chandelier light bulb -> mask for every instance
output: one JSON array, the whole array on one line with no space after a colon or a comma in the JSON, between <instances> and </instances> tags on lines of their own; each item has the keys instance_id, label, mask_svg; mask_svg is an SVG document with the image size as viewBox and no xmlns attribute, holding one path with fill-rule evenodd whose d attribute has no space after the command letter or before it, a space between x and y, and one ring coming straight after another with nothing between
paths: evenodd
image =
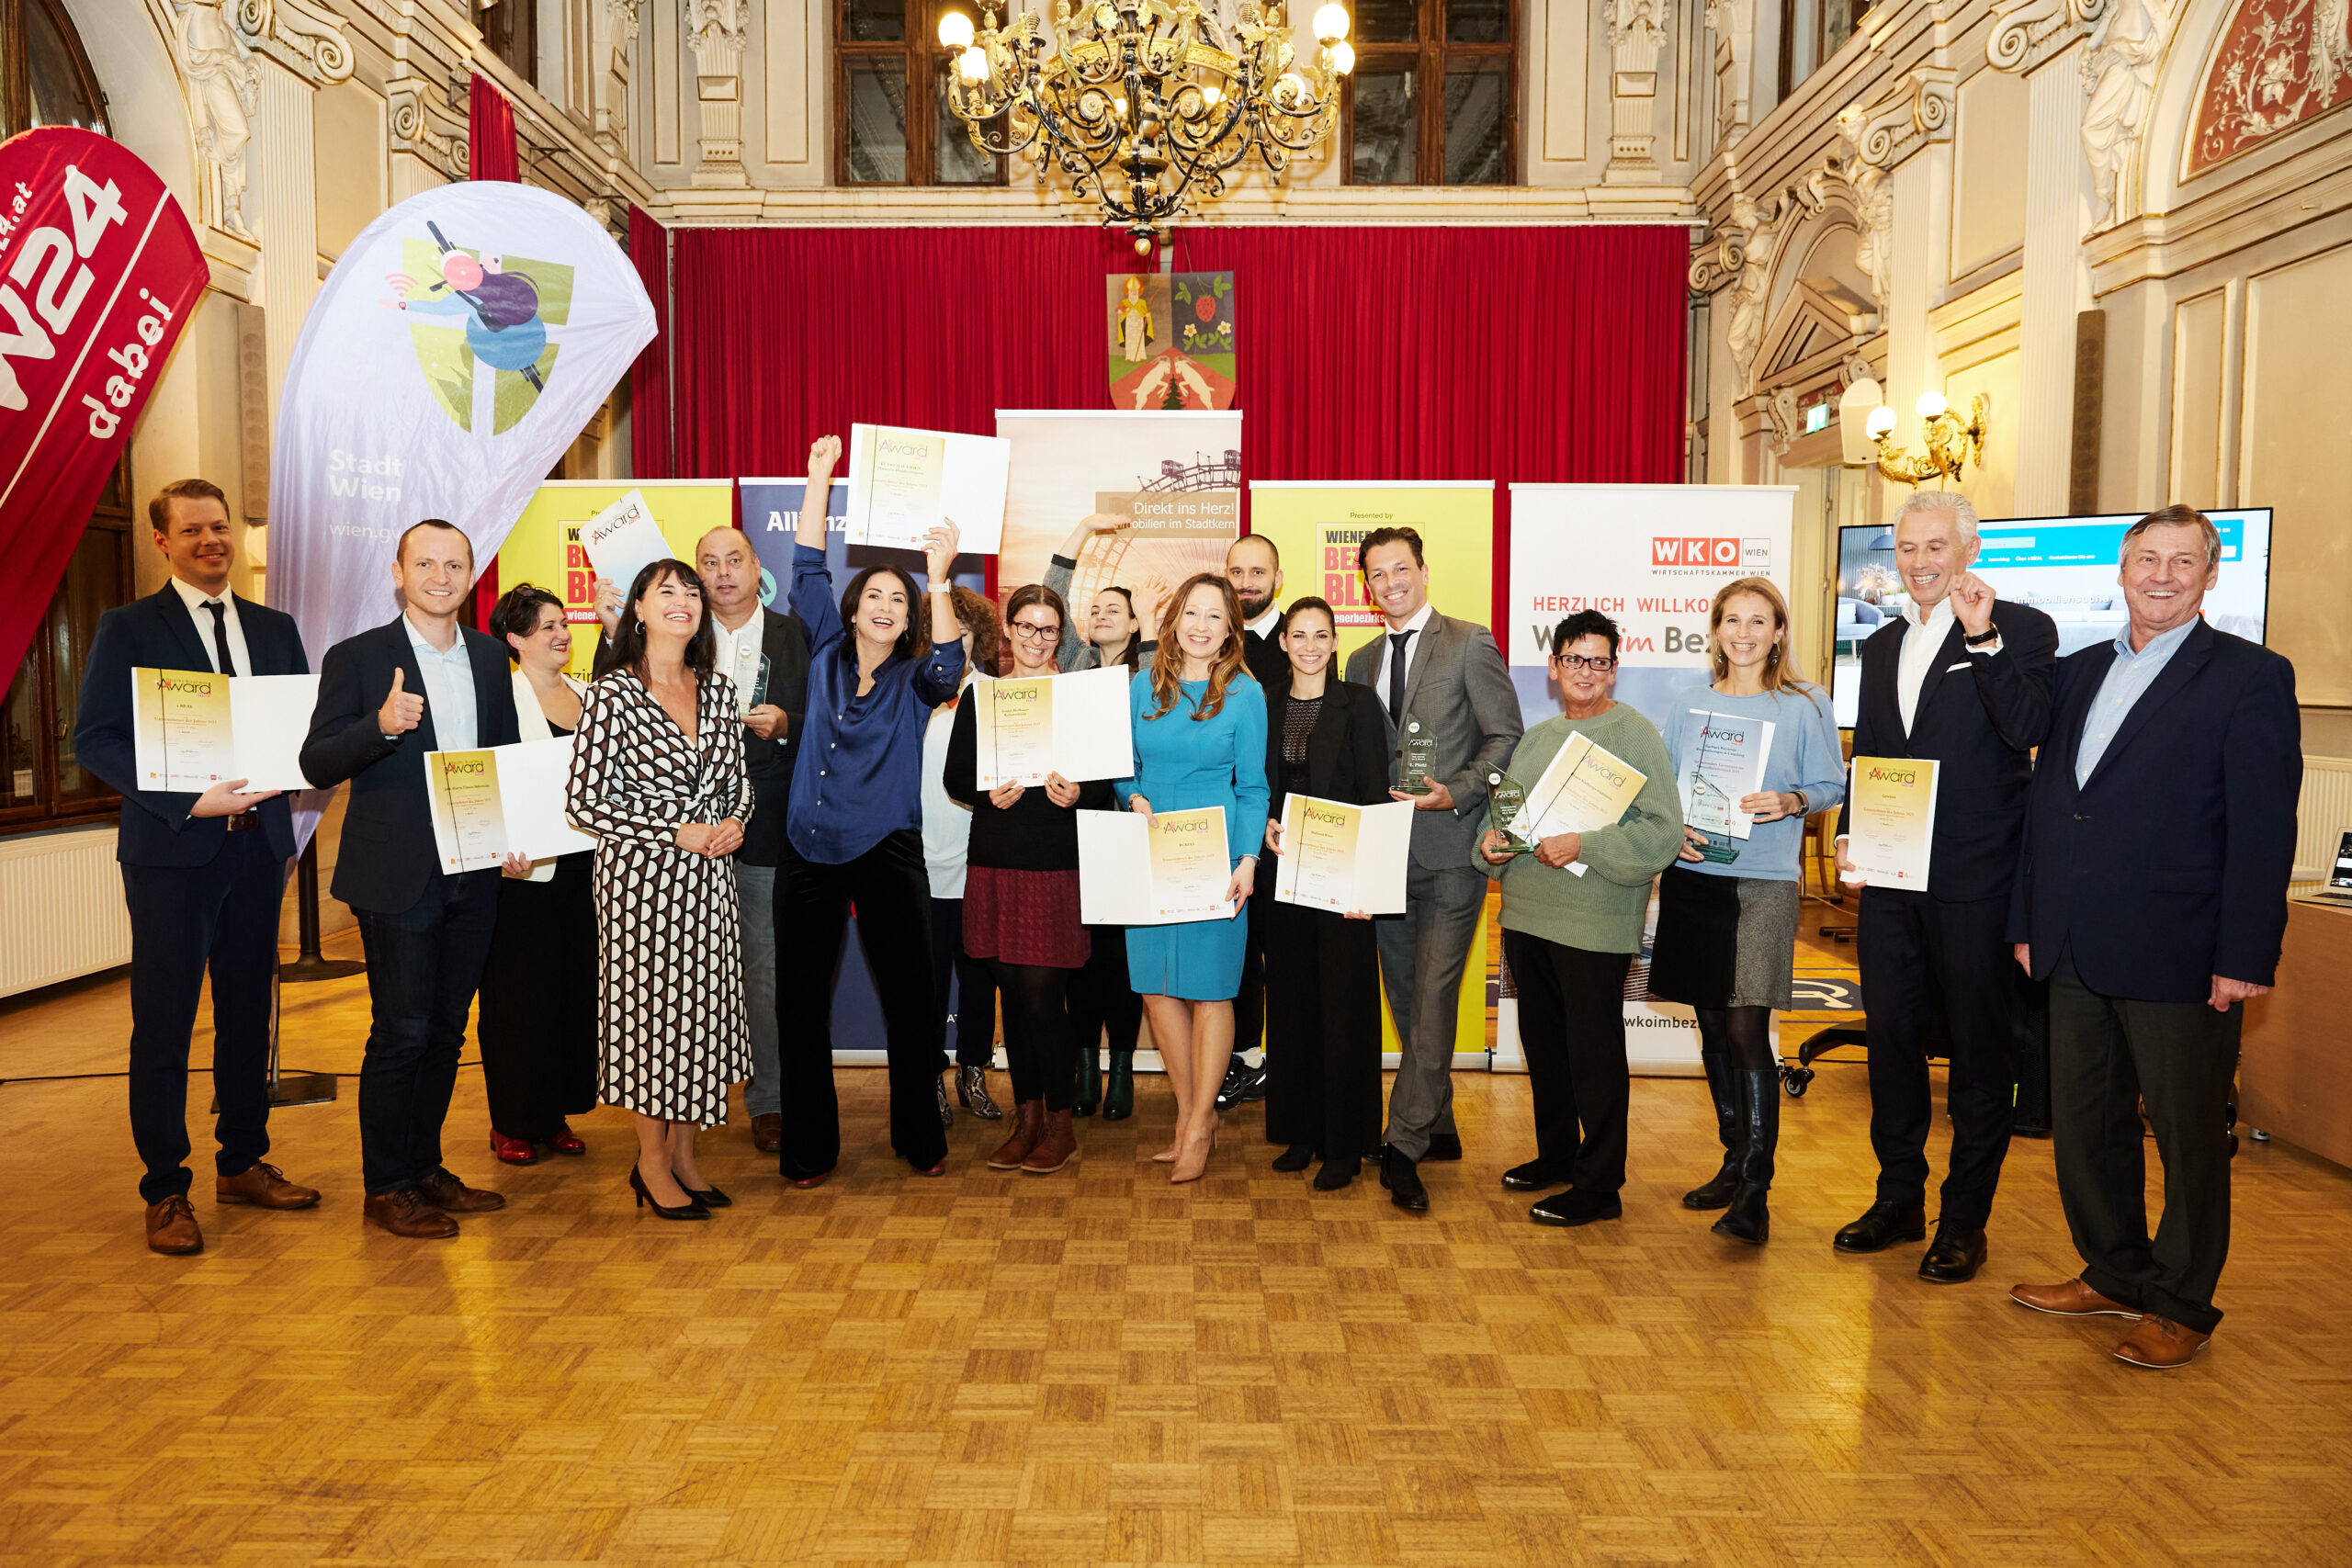
<instances>
[{"instance_id":1,"label":"chandelier light bulb","mask_svg":"<svg viewBox=\"0 0 2352 1568\"><path fill-rule=\"evenodd\" d=\"M964 50L957 58L958 72L965 82L976 85L985 81L990 73L986 51L975 45Z\"/></svg>"},{"instance_id":2,"label":"chandelier light bulb","mask_svg":"<svg viewBox=\"0 0 2352 1568\"><path fill-rule=\"evenodd\" d=\"M1345 7L1336 3L1323 5L1314 15L1313 22L1314 32L1318 40L1328 44L1348 38L1351 20Z\"/></svg>"},{"instance_id":3,"label":"chandelier light bulb","mask_svg":"<svg viewBox=\"0 0 2352 1568\"><path fill-rule=\"evenodd\" d=\"M1287 72L1279 78L1277 85L1280 96L1295 105L1304 105L1309 98L1309 89L1305 78L1296 72Z\"/></svg>"},{"instance_id":4,"label":"chandelier light bulb","mask_svg":"<svg viewBox=\"0 0 2352 1568\"><path fill-rule=\"evenodd\" d=\"M1204 99L1209 107L1214 108L1221 103L1224 95L1220 88L1213 85L1204 85L1202 91Z\"/></svg>"},{"instance_id":5,"label":"chandelier light bulb","mask_svg":"<svg viewBox=\"0 0 2352 1568\"><path fill-rule=\"evenodd\" d=\"M949 12L942 16L938 27L939 42L944 47L959 52L973 46L975 38L973 22L969 17L956 12Z\"/></svg>"},{"instance_id":6,"label":"chandelier light bulb","mask_svg":"<svg viewBox=\"0 0 2352 1568\"><path fill-rule=\"evenodd\" d=\"M1867 434L1874 441L1883 438L1892 433L1898 422L1898 415L1891 407L1881 405L1872 411L1866 423Z\"/></svg>"},{"instance_id":7,"label":"chandelier light bulb","mask_svg":"<svg viewBox=\"0 0 2352 1568\"><path fill-rule=\"evenodd\" d=\"M1930 390L1921 393L1917 403L1917 412L1923 420L1933 421L1947 412L1947 403L1943 394Z\"/></svg>"},{"instance_id":8,"label":"chandelier light bulb","mask_svg":"<svg viewBox=\"0 0 2352 1568\"><path fill-rule=\"evenodd\" d=\"M1338 75L1344 76L1351 74L1356 59L1352 46L1342 39L1328 46L1330 67Z\"/></svg>"}]
</instances>

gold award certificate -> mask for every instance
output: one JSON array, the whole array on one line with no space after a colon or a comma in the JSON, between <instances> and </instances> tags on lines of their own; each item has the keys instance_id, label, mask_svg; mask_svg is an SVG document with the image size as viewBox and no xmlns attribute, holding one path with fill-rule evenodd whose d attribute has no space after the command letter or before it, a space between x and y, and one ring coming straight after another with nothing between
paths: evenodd
<instances>
[{"instance_id":1,"label":"gold award certificate","mask_svg":"<svg viewBox=\"0 0 2352 1568\"><path fill-rule=\"evenodd\" d=\"M208 672L136 667L132 671L135 758L143 788L172 792L199 793L233 775L236 760L230 678Z\"/></svg>"},{"instance_id":2,"label":"gold award certificate","mask_svg":"<svg viewBox=\"0 0 2352 1568\"><path fill-rule=\"evenodd\" d=\"M446 751L428 754L427 766L435 834L444 873L451 874L499 865L507 845L495 753L487 749L467 751Z\"/></svg>"},{"instance_id":3,"label":"gold award certificate","mask_svg":"<svg viewBox=\"0 0 2352 1568\"><path fill-rule=\"evenodd\" d=\"M1153 900L1161 921L1178 922L1230 917L1234 907L1225 899L1232 876L1222 807L1156 813L1150 818L1148 843Z\"/></svg>"},{"instance_id":4,"label":"gold award certificate","mask_svg":"<svg viewBox=\"0 0 2352 1568\"><path fill-rule=\"evenodd\" d=\"M1927 888L1931 858L1938 765L1933 760L1857 757L1852 761L1847 853L1866 886L1918 890Z\"/></svg>"},{"instance_id":5,"label":"gold award certificate","mask_svg":"<svg viewBox=\"0 0 2352 1568\"><path fill-rule=\"evenodd\" d=\"M866 544L916 548L923 536L941 522L941 491L948 437L944 434L885 427L860 426L856 484L849 500L853 525L863 512Z\"/></svg>"},{"instance_id":6,"label":"gold award certificate","mask_svg":"<svg viewBox=\"0 0 2352 1568\"><path fill-rule=\"evenodd\" d=\"M986 691L993 731L992 773L996 784L1018 783L1026 785L1042 785L1054 765L1054 682L1051 676L988 682Z\"/></svg>"},{"instance_id":7,"label":"gold award certificate","mask_svg":"<svg viewBox=\"0 0 2352 1568\"><path fill-rule=\"evenodd\" d=\"M1299 857L1291 901L1300 905L1346 913L1358 908L1356 864L1363 808L1342 803L1295 795L1290 797L1284 847L1286 853Z\"/></svg>"},{"instance_id":8,"label":"gold award certificate","mask_svg":"<svg viewBox=\"0 0 2352 1568\"><path fill-rule=\"evenodd\" d=\"M1571 732L1530 794L1518 825L1530 840L1570 832L1583 834L1618 824L1647 781L1647 776L1578 732Z\"/></svg>"}]
</instances>

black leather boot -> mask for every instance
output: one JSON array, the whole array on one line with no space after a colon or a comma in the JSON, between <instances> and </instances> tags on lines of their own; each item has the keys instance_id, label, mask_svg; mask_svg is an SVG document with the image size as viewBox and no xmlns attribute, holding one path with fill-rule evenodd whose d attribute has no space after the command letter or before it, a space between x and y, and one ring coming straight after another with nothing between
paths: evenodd
<instances>
[{"instance_id":1,"label":"black leather boot","mask_svg":"<svg viewBox=\"0 0 2352 1568\"><path fill-rule=\"evenodd\" d=\"M1074 1116L1081 1118L1092 1117L1100 1106L1102 1090L1101 1049L1099 1045L1082 1048L1078 1055L1076 1096L1071 1110Z\"/></svg>"},{"instance_id":2,"label":"black leather boot","mask_svg":"<svg viewBox=\"0 0 2352 1568\"><path fill-rule=\"evenodd\" d=\"M1110 1054L1110 1064L1102 1109L1102 1117L1106 1121L1125 1120L1133 1115L1134 1107L1133 1050L1112 1047Z\"/></svg>"},{"instance_id":3,"label":"black leather boot","mask_svg":"<svg viewBox=\"0 0 2352 1568\"><path fill-rule=\"evenodd\" d=\"M1737 1182L1726 1213L1711 1228L1716 1234L1758 1246L1769 1238L1768 1194L1774 1170L1780 1112L1779 1074L1776 1068L1736 1072L1741 1145Z\"/></svg>"},{"instance_id":4,"label":"black leather boot","mask_svg":"<svg viewBox=\"0 0 2352 1568\"><path fill-rule=\"evenodd\" d=\"M1700 1055L1718 1121L1719 1134L1724 1156L1716 1175L1682 1196L1682 1205L1689 1209L1700 1211L1721 1209L1729 1204L1737 1183L1738 1119L1733 1072L1722 1053L1702 1051Z\"/></svg>"}]
</instances>

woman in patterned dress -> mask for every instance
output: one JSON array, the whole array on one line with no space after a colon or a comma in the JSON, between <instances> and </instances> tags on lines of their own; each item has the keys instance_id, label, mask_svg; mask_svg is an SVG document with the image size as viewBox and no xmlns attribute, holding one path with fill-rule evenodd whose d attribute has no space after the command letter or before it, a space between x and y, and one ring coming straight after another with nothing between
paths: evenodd
<instances>
[{"instance_id":1,"label":"woman in patterned dress","mask_svg":"<svg viewBox=\"0 0 2352 1568\"><path fill-rule=\"evenodd\" d=\"M637 575L621 615L610 671L589 690L574 740L566 807L572 825L599 838L592 874L599 926L599 1005L603 1099L635 1114L640 1154L629 1184L662 1218L702 1220L731 1201L702 1177L695 1159L695 1129L724 1121L728 1086L749 1078L751 1068L738 899L729 856L741 845L753 803L733 683L717 671L709 611L698 575L682 560L652 562Z\"/></svg>"}]
</instances>

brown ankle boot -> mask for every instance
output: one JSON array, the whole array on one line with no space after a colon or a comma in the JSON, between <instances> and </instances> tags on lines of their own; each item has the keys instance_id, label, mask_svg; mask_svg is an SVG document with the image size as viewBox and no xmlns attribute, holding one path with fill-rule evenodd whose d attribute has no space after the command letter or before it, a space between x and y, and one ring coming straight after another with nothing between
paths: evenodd
<instances>
[{"instance_id":1,"label":"brown ankle boot","mask_svg":"<svg viewBox=\"0 0 2352 1568\"><path fill-rule=\"evenodd\" d=\"M1037 1145L1044 1134L1045 1119L1043 1100L1033 1100L1017 1102L1015 1120L1009 1137L988 1159L988 1168L1004 1170L1019 1168Z\"/></svg>"},{"instance_id":2,"label":"brown ankle boot","mask_svg":"<svg viewBox=\"0 0 2352 1568\"><path fill-rule=\"evenodd\" d=\"M1046 1120L1042 1138L1020 1164L1024 1173L1047 1174L1059 1170L1075 1156L1077 1150L1073 1122L1073 1110L1068 1108L1052 1112Z\"/></svg>"}]
</instances>

